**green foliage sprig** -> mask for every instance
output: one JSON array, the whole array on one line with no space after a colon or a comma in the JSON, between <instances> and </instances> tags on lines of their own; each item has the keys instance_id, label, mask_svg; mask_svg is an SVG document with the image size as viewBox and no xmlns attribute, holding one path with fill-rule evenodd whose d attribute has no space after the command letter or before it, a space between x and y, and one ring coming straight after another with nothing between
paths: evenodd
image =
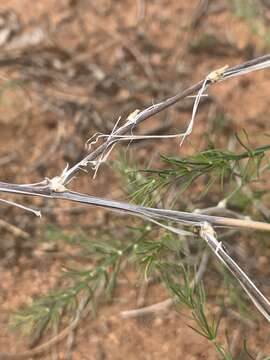
<instances>
[{"instance_id":1,"label":"green foliage sprig","mask_svg":"<svg viewBox=\"0 0 270 360\"><path fill-rule=\"evenodd\" d=\"M224 191L224 184L230 184L239 189L236 179L241 180L241 186L258 180L260 175L263 170L269 169L269 165L268 160L265 155L270 149L270 145L267 145L253 149L245 146L238 136L238 139L246 149L243 153L235 153L227 151L210 148L195 155L184 158L176 157L161 157L166 167L165 169L151 169L139 170L144 176L144 181L140 180L137 190L133 192L132 197L134 201L142 198L146 203L150 198L152 202L156 191L162 198L162 191L166 191L169 186L173 184L178 186L178 195L187 190L197 180L201 177L205 177L207 181L204 192L200 196L206 195L209 190L215 183L218 183ZM268 164L262 167L264 159Z\"/></svg>"}]
</instances>

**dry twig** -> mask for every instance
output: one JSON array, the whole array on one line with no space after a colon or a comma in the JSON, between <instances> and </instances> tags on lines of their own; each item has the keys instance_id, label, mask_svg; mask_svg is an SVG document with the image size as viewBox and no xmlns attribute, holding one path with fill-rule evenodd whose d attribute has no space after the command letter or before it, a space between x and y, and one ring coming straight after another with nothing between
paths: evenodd
<instances>
[{"instance_id":1,"label":"dry twig","mask_svg":"<svg viewBox=\"0 0 270 360\"><path fill-rule=\"evenodd\" d=\"M178 228L161 223L162 220L169 221L183 225L194 226L198 228L201 236L210 246L220 260L228 266L230 270L239 281L246 292L263 315L269 320L270 318L270 305L268 301L225 251L221 243L218 242L211 227L223 226L228 227L245 228L270 231L270 224L250 220L236 219L197 214L145 207L122 202L103 199L88 195L68 190L66 186L80 169L84 168L88 165L95 165L97 157L108 152L121 138L121 136L131 131L137 126L145 120L171 106L182 99L198 91L193 110L192 118L184 137L191 132L196 112L200 98L206 88L218 82L224 81L228 78L238 76L252 71L269 67L270 63L270 55L266 55L255 59L234 67L224 67L208 74L205 79L190 87L184 91L164 101L150 107L142 111L136 112L132 118L127 119L126 123L118 129L114 131L113 136L109 136L105 142L69 169L65 169L62 174L51 179L47 179L35 184L28 184L22 185L0 182L0 192L5 193L44 197L49 198L77 202L89 205L99 206L123 213L138 216L158 224L173 232L186 235L191 234ZM75 317L74 321L56 337L35 349L19 354L10 354L0 353L0 359L26 359L43 352L66 337L77 326L80 316Z\"/></svg>"}]
</instances>

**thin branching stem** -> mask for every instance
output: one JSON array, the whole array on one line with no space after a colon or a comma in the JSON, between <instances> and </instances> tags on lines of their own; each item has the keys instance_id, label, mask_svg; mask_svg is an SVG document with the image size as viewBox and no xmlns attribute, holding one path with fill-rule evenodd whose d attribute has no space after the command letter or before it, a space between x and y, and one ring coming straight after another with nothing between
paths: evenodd
<instances>
[{"instance_id":1,"label":"thin branching stem","mask_svg":"<svg viewBox=\"0 0 270 360\"><path fill-rule=\"evenodd\" d=\"M100 155L102 160L106 159L113 146L121 140L121 136L130 132L142 122L166 109L190 95L196 94L191 120L183 137L191 133L196 112L203 92L210 86L232 77L239 76L243 74L270 66L270 54L233 67L226 66L210 73L201 81L170 98L141 111L136 111L130 115L119 129L114 128L111 136L107 136L105 142L70 168L66 168L60 175L50 179L46 179L38 183L23 185L0 182L0 192L19 195L36 196L82 203L88 205L98 206L126 214L134 215L156 223L178 234L182 233L180 229L166 224L171 222L183 225L193 226L192 232L199 229L201 236L210 246L221 261L226 264L263 315L270 320L270 305L268 301L243 272L239 267L229 256L209 229L220 226L225 227L231 227L270 231L270 224L250 220L236 219L176 211L140 206L118 201L109 200L68 190L67 186L77 172L89 165L102 162L97 159ZM10 359L29 358L46 350L60 341L76 328L81 314L78 312L72 323L55 338L34 350L20 354L6 354L0 353L0 359ZM195 315L202 329L206 328L208 338L215 342L217 327L208 325L202 308L198 308L199 310ZM248 151L248 153L243 153L237 161L249 155L258 155ZM187 285L187 293L182 295L193 301ZM198 294L202 304L205 298L203 291ZM223 349L215 343L218 351L223 355ZM192 304L191 308L196 310L196 304ZM206 223L208 228L203 227Z\"/></svg>"},{"instance_id":2,"label":"thin branching stem","mask_svg":"<svg viewBox=\"0 0 270 360\"><path fill-rule=\"evenodd\" d=\"M201 226L200 233L201 238L206 241L212 250L219 259L229 270L232 274L238 281L246 293L263 316L270 322L270 303L266 297L262 293L250 279L247 275L239 266L230 256L223 247L222 243L218 241L214 231L212 227L207 223L206 223Z\"/></svg>"},{"instance_id":3,"label":"thin branching stem","mask_svg":"<svg viewBox=\"0 0 270 360\"><path fill-rule=\"evenodd\" d=\"M62 184L65 185L73 178L75 174L90 163L96 160L98 156L103 154L116 143L120 140L116 137L119 135L124 135L146 120L166 109L183 99L193 94L202 90L206 90L209 86L227 79L228 78L242 75L252 71L265 68L270 66L270 54L269 54L230 68L226 66L222 68L212 72L203 79L190 87L172 97L149 107L142 111L139 111L130 122L128 117L126 121L119 129L114 132L114 138L108 137L106 141L92 152L90 153L80 161L66 171L62 178ZM195 109L195 103L194 105L193 113Z\"/></svg>"},{"instance_id":4,"label":"thin branching stem","mask_svg":"<svg viewBox=\"0 0 270 360\"><path fill-rule=\"evenodd\" d=\"M0 192L20 194L35 196L45 197L54 199L67 200L84 204L97 206L124 213L141 217L178 222L184 225L199 225L205 221L214 226L231 227L242 228L265 231L270 231L270 224L256 221L221 217L199 214L169 210L146 207L118 201L105 199L89 195L67 190L68 191L58 192L51 190L49 186L35 186L33 187L0 182Z\"/></svg>"}]
</instances>

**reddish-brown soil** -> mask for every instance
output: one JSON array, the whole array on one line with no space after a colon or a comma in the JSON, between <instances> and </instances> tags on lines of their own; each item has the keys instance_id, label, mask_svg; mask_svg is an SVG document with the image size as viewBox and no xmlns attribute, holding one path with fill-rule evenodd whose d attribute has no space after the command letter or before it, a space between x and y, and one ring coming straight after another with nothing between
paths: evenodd
<instances>
[{"instance_id":1,"label":"reddish-brown soil","mask_svg":"<svg viewBox=\"0 0 270 360\"><path fill-rule=\"evenodd\" d=\"M52 0L42 1L20 0L1 0L0 11L13 10L19 18L21 26L2 46L0 54L0 80L3 86L10 79L25 79L24 85L12 85L1 94L0 111L0 158L1 180L17 183L29 183L59 174L68 163L74 163L85 153L85 141L96 131L109 131L117 118L169 96L204 77L209 72L227 64L233 65L267 52L266 44L261 36L255 35L249 23L234 16L227 1L212 1L207 13L200 16L197 1L100 0L95 2L86 0ZM73 249L68 245L59 245L54 253L46 251L40 241L44 227L51 223L69 232L80 226L86 233L105 225L109 229L115 218L100 209L95 209L38 199L15 199L27 205L44 209L41 220L16 208L0 205L1 219L9 224L0 223L1 240L0 245L0 352L18 353L28 348L29 340L18 332L11 332L7 326L10 314L23 305L30 303L32 298L56 287L60 269L65 262L65 254ZM184 309L179 312L171 310L149 317L125 320L121 318L120 311L135 308L139 290L138 280L131 268L126 279L118 287L114 301L100 307L95 318L90 315L82 320L76 336L73 358L89 360L151 359L218 359L217 354L211 344L188 327L190 314ZM226 149L230 134L244 129L250 134L251 145L268 143L264 134L268 132L270 71L266 70L219 84L212 89L213 101L208 105L201 106L192 135L181 149L182 154L189 154L205 145L204 133L213 126L208 121L216 111L224 111L232 120L222 134L212 134L212 139ZM262 317L249 326L234 314L221 324L221 335L228 329L235 351L241 347L245 335L254 353L270 354L269 327ZM104 166L95 180L88 174L82 174L71 184L76 190L110 198L126 198L123 186L113 171ZM145 124L141 131L147 131L167 120L171 120L173 129L184 130L193 108L191 100L187 100ZM160 154L180 154L178 140L168 140L130 150L139 159L155 162ZM254 237L250 244L256 251L243 246L246 254L250 253L253 272L267 278L269 274L270 254L265 250L261 253ZM8 47L14 40L40 26L45 35L43 40L35 46L12 50ZM160 285L150 285L145 300L145 305L157 303L169 297ZM66 339L49 353L35 358L46 359L65 359ZM216 278L212 287L208 278L209 308L216 312L215 295ZM210 34L217 40L214 45L199 46L204 34ZM24 231L24 235L11 231L9 223ZM269 280L263 289L269 296ZM9 64L4 59L14 59ZM16 63L16 59L23 59L21 63Z\"/></svg>"}]
</instances>

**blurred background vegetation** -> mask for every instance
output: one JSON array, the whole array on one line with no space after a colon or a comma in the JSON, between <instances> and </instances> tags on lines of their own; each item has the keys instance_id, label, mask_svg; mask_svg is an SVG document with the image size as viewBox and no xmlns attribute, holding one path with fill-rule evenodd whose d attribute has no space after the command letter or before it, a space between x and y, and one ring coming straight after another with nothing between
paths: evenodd
<instances>
[{"instance_id":1,"label":"blurred background vegetation","mask_svg":"<svg viewBox=\"0 0 270 360\"><path fill-rule=\"evenodd\" d=\"M197 238L178 237L151 224L79 205L42 199L22 198L24 203L41 209L43 217L38 219L18 209L2 205L0 209L0 261L1 273L0 350L16 352L34 348L67 330L65 339L56 347L50 345L48 353L38 355L43 359L204 359L266 359L270 353L268 324L255 312L237 284ZM270 1L264 0L195 0L189 1L159 0L113 1L65 0L38 2L27 0L3 0L0 5L0 140L1 182L30 183L60 174L66 165L76 163L86 152L85 142L96 132L110 133L117 119L171 96L205 77L209 72L227 64L234 65L269 52ZM269 100L270 72L265 70L219 84L211 89L208 97L202 99L193 132L180 149L178 139L134 142L115 149L106 165L102 166L95 181L91 172L79 174L71 186L74 190L112 199L120 199L136 203L185 211L225 212L231 216L249 217L269 222ZM262 233L238 232L226 229L219 235L230 253L256 282L269 297L269 235ZM140 126L138 132L146 134L179 133L186 129L193 107L193 99L186 99ZM160 304L140 315L124 317L122 311L142 308L153 304ZM192 281L198 272L203 283Z\"/></svg>"}]
</instances>

